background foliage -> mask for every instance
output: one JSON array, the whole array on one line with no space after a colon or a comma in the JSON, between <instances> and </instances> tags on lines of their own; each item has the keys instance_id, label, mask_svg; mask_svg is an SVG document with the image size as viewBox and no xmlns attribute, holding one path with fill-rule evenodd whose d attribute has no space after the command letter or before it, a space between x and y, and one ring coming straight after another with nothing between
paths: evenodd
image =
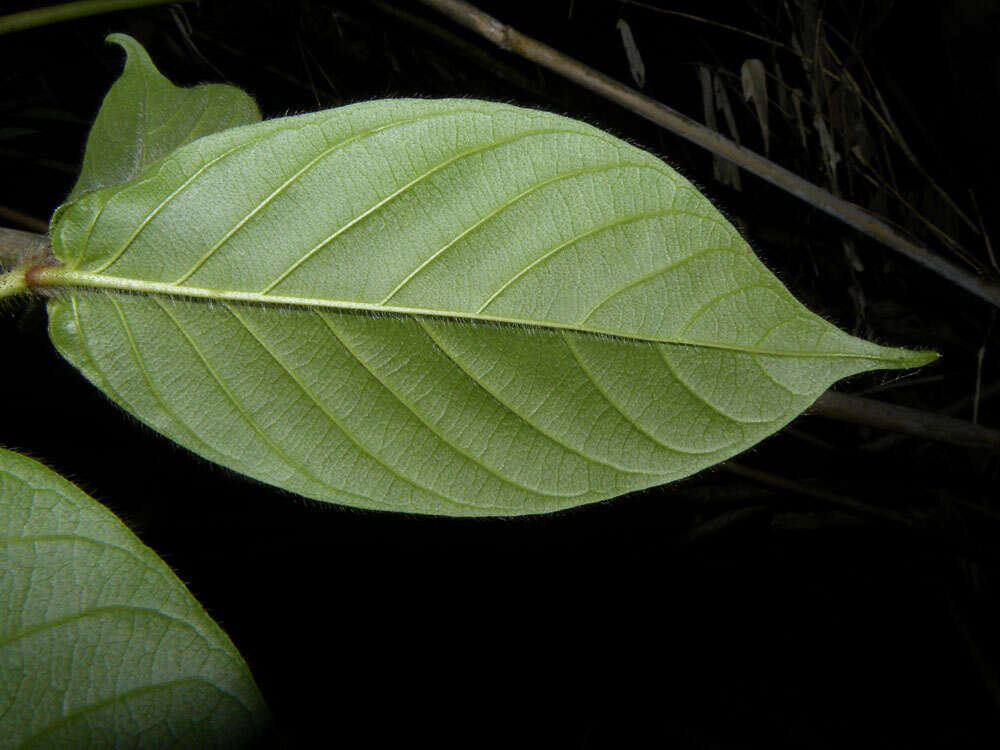
<instances>
[{"instance_id":1,"label":"background foliage","mask_svg":"<svg viewBox=\"0 0 1000 750\"><path fill-rule=\"evenodd\" d=\"M882 440L884 435L807 417L743 458L743 464L898 513L907 523L875 519L719 470L617 502L550 517L503 521L445 520L365 513L307 503L227 474L178 450L118 413L50 349L41 307L21 307L0 319L5 355L0 373L6 400L0 443L43 458L117 512L172 566L243 652L277 718L294 740L326 733L348 746L414 739L605 747L655 741L683 747L838 747L866 728L873 743L993 747L998 733L997 520L962 503L996 503L997 457L915 440ZM0 168L4 173L0 204L45 219L73 184L88 126L122 59L102 38L112 30L140 38L167 76L182 83L229 80L253 93L266 117L391 95L472 96L540 106L587 120L665 156L725 208L798 298L849 331L880 334L942 351L943 360L918 376L860 376L843 387L932 411L952 405L997 382L996 327L987 307L745 174L740 189L716 181L711 156L563 81L482 44L416 4L300 0L155 8L8 35L0 49ZM705 111L698 66L719 74L743 142L763 150L757 115L734 81L747 57L780 63L785 77L838 133L837 187L845 196L883 212L940 250L956 242L971 267L991 268L984 240L940 198L943 190L976 223L969 188L988 218L997 201L995 124L981 114L997 96L996 15L988 2L948 2L926 7L886 2L821 4L823 28L840 65L863 84L867 68L921 172L871 116L839 116L865 107L847 86L820 86L796 54L738 33L619 1L480 4L504 21L626 82L631 76L616 21L628 20L645 64L646 92L701 120ZM734 11L735 3L668 4L781 41L805 37L807 3L759 2ZM833 178L815 125L807 116L805 147L796 120L771 110L771 158L825 185ZM871 135L871 171L849 157ZM996 401L980 398L978 419L996 425Z\"/></svg>"}]
</instances>

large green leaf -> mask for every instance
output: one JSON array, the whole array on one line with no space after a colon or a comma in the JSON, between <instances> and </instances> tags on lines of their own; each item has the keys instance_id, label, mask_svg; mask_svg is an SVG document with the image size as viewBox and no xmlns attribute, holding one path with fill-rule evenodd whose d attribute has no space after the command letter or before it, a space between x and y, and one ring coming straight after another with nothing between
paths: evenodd
<instances>
[{"instance_id":1,"label":"large green leaf","mask_svg":"<svg viewBox=\"0 0 1000 750\"><path fill-rule=\"evenodd\" d=\"M260 113L252 98L236 87L218 84L206 84L187 89L177 88L157 70L145 49L133 38L124 34L111 34L106 39L124 48L127 57L123 74L110 88L89 135L81 172L68 200L73 200L85 192L98 188L122 183L132 179L145 167L163 157L178 147L199 137L224 129L260 121Z\"/></svg>"},{"instance_id":2,"label":"large green leaf","mask_svg":"<svg viewBox=\"0 0 1000 750\"><path fill-rule=\"evenodd\" d=\"M539 513L574 506L681 478L738 453L786 424L837 379L870 369L916 367L936 355L882 347L848 336L801 306L755 256L740 235L688 182L660 160L584 123L547 113L477 100L397 100L371 102L224 131L189 143L126 185L89 193L62 210L51 230L55 255L65 265L36 272L32 283L67 288L50 302L50 335L60 352L115 401L161 433L217 463L315 499L373 508L460 515Z\"/></svg>"},{"instance_id":3,"label":"large green leaf","mask_svg":"<svg viewBox=\"0 0 1000 750\"><path fill-rule=\"evenodd\" d=\"M35 461L0 448L0 747L190 747L243 746L267 732L267 711L247 667L234 646L167 566L112 514L73 485Z\"/></svg>"}]
</instances>

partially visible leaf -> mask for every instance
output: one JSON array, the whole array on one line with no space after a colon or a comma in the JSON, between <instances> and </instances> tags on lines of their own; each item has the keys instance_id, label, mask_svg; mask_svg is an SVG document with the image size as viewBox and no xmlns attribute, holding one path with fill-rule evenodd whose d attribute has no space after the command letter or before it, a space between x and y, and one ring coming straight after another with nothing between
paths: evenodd
<instances>
[{"instance_id":1,"label":"partially visible leaf","mask_svg":"<svg viewBox=\"0 0 1000 750\"><path fill-rule=\"evenodd\" d=\"M639 88L643 88L646 80L645 67L640 53L636 44L629 24L623 19L619 19L616 26L621 35L631 73L634 80Z\"/></svg>"},{"instance_id":2,"label":"partially visible leaf","mask_svg":"<svg viewBox=\"0 0 1000 750\"><path fill-rule=\"evenodd\" d=\"M157 430L212 461L308 497L369 508L461 515L536 514L596 501L682 477L726 459L782 427L840 377L876 368L917 367L935 355L881 347L849 336L805 309L757 259L740 235L696 189L662 161L587 124L550 114L479 100L397 100L370 102L218 132L182 147L129 184L90 193L63 209L52 228L54 254L65 265L35 272L33 282L64 289L50 301L50 335L60 352L115 401Z\"/></svg>"},{"instance_id":3,"label":"partially visible leaf","mask_svg":"<svg viewBox=\"0 0 1000 750\"><path fill-rule=\"evenodd\" d=\"M223 129L258 122L261 114L252 98L237 87L219 84L206 84L184 89L175 86L157 70L145 49L133 38L124 34L110 34L107 39L123 48L127 54L124 72L108 91L89 136L80 175L68 199L73 200L88 191L129 181L148 165L162 158L176 148L197 138Z\"/></svg>"},{"instance_id":4,"label":"partially visible leaf","mask_svg":"<svg viewBox=\"0 0 1000 750\"><path fill-rule=\"evenodd\" d=\"M247 667L236 648L166 565L114 516L72 484L31 459L0 449L0 747L243 747L268 732L268 712Z\"/></svg>"}]
</instances>

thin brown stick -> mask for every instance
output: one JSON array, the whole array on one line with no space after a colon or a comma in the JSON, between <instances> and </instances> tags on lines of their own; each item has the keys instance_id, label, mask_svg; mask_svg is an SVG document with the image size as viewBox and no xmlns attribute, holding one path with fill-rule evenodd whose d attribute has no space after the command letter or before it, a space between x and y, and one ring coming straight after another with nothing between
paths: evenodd
<instances>
[{"instance_id":1,"label":"thin brown stick","mask_svg":"<svg viewBox=\"0 0 1000 750\"><path fill-rule=\"evenodd\" d=\"M515 30L463 0L420 0L425 4L480 35L501 48L533 61L662 126L680 136L722 157L851 226L888 247L908 257L969 292L1000 307L1000 284L980 278L903 236L883 220L859 206L836 196L760 155L730 140L671 108L624 85L566 55Z\"/></svg>"},{"instance_id":2,"label":"thin brown stick","mask_svg":"<svg viewBox=\"0 0 1000 750\"><path fill-rule=\"evenodd\" d=\"M810 414L868 426L946 443L1000 452L1000 431L948 416L831 391L827 391L807 410Z\"/></svg>"},{"instance_id":3,"label":"thin brown stick","mask_svg":"<svg viewBox=\"0 0 1000 750\"><path fill-rule=\"evenodd\" d=\"M882 436L860 446L862 451L882 451L896 446L904 442L911 437L910 435L896 433ZM958 400L941 410L940 414L952 416L959 414L970 408L973 403L974 397L970 395ZM980 401L984 401L1000 394L1000 381L982 389L980 396Z\"/></svg>"}]
</instances>

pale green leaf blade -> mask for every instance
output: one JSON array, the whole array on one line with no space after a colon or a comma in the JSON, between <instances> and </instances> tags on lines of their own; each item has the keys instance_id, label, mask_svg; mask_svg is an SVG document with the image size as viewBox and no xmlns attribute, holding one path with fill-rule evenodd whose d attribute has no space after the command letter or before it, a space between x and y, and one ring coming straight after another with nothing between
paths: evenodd
<instances>
[{"instance_id":1,"label":"pale green leaf blade","mask_svg":"<svg viewBox=\"0 0 1000 750\"><path fill-rule=\"evenodd\" d=\"M785 425L837 379L870 369L918 366L935 355L881 347L849 336L803 308L753 254L732 226L690 184L657 158L576 120L505 105L467 100L388 100L277 120L218 133L185 146L128 185L89 194L66 208L53 227L54 252L66 265L39 273L39 282L73 290L50 303L52 340L63 354L123 407L165 435L210 459L271 484L326 501L415 512L480 515L548 512L675 480L736 454Z\"/></svg>"},{"instance_id":2,"label":"pale green leaf blade","mask_svg":"<svg viewBox=\"0 0 1000 750\"><path fill-rule=\"evenodd\" d=\"M60 476L33 460L0 448L0 747L245 747L268 732L268 713L247 666L233 645L170 569L110 512Z\"/></svg>"},{"instance_id":3,"label":"pale green leaf blade","mask_svg":"<svg viewBox=\"0 0 1000 750\"><path fill-rule=\"evenodd\" d=\"M107 39L126 50L125 70L108 92L89 134L81 172L68 200L73 200L88 191L129 181L146 167L182 145L202 136L224 129L258 122L261 114L251 96L234 86L218 84L205 84L185 89L176 87L158 71L144 48L132 37L121 33L109 35Z\"/></svg>"}]
</instances>

